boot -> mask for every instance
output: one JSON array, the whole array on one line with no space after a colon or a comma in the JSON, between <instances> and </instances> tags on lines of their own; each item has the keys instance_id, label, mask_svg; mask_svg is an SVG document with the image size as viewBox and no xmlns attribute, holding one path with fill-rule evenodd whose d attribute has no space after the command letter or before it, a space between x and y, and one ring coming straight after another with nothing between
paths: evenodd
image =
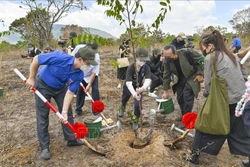
<instances>
[{"instance_id":1,"label":"boot","mask_svg":"<svg viewBox=\"0 0 250 167\"><path fill-rule=\"evenodd\" d=\"M123 106L121 105L119 109L118 115L119 117L123 117L124 115L125 110L125 106Z\"/></svg>"}]
</instances>

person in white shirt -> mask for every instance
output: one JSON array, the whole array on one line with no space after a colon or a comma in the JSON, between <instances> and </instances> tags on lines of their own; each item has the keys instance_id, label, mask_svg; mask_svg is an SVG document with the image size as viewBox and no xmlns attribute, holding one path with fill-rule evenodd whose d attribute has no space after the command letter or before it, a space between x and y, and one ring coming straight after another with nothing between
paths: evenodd
<instances>
[{"instance_id":1,"label":"person in white shirt","mask_svg":"<svg viewBox=\"0 0 250 167\"><path fill-rule=\"evenodd\" d=\"M94 101L96 100L100 100L99 88L98 77L100 70L100 57L98 53L98 45L94 43L90 44L90 43L86 44L81 44L76 46L76 47L71 54L72 55L74 56L80 48L87 46L91 47L95 52L95 58L94 60L99 64L95 66L90 65L88 68L84 69L84 77L82 81L82 83L88 92L92 87L92 97ZM75 115L79 115L78 116L82 115L82 107L84 106L86 94L81 86L79 85L76 96L76 104ZM94 114L94 111L93 112Z\"/></svg>"}]
</instances>

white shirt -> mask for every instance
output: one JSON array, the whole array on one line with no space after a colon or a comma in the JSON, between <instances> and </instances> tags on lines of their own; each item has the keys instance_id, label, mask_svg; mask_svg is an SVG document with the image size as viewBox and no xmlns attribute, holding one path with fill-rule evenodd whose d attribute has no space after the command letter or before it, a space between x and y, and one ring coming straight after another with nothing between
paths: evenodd
<instances>
[{"instance_id":1,"label":"white shirt","mask_svg":"<svg viewBox=\"0 0 250 167\"><path fill-rule=\"evenodd\" d=\"M95 59L94 59L98 64L95 66L90 65L90 66L89 70L84 72L84 76L83 80L84 79L86 83L89 83L90 79L90 77L93 73L97 74L95 75L98 76L100 71L100 57L98 53L95 53ZM75 55L81 47L82 48L86 46L85 44L80 44L79 46L78 44L72 52L71 55L74 56L75 56Z\"/></svg>"}]
</instances>

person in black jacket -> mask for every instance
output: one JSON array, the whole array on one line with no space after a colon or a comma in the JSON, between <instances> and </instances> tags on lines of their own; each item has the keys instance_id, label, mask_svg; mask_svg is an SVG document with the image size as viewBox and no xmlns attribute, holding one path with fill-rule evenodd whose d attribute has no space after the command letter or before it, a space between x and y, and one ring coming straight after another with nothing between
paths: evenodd
<instances>
[{"instance_id":1,"label":"person in black jacket","mask_svg":"<svg viewBox=\"0 0 250 167\"><path fill-rule=\"evenodd\" d=\"M188 45L185 41L186 37L187 38L185 34L186 33L180 32L176 38L172 40L171 45L172 45L178 50L183 48L187 48Z\"/></svg>"},{"instance_id":2,"label":"person in black jacket","mask_svg":"<svg viewBox=\"0 0 250 167\"><path fill-rule=\"evenodd\" d=\"M34 56L41 54L39 53L43 53L42 52L40 49L36 48L34 44L32 43L28 43L28 51L27 55L21 55L22 58L29 59L33 59L33 57L36 57Z\"/></svg>"},{"instance_id":3,"label":"person in black jacket","mask_svg":"<svg viewBox=\"0 0 250 167\"><path fill-rule=\"evenodd\" d=\"M145 63L150 67L151 75L151 79L152 81L148 95L152 97L157 97L157 96L154 91L156 90L154 89L162 84L162 63L164 59L164 56L162 56L162 53L160 49L156 48L152 50L152 56L149 57L150 60Z\"/></svg>"}]
</instances>

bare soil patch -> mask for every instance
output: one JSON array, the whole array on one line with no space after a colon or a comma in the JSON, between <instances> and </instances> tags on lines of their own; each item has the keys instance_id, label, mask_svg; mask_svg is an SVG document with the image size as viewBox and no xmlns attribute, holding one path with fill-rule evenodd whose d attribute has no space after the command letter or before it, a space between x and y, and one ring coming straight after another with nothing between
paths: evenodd
<instances>
[{"instance_id":1,"label":"bare soil patch","mask_svg":"<svg viewBox=\"0 0 250 167\"><path fill-rule=\"evenodd\" d=\"M180 124L174 120L179 116L180 111L174 95L173 102L175 106L175 111L167 115L157 114L155 123L150 126L148 116L149 110L158 108L155 100L144 93L143 106L143 128L148 129L153 127L153 133L151 141L148 145L141 149L136 149L131 147L131 142L135 140L135 135L131 128L131 124L129 116L125 113L125 118L118 119L116 115L119 109L121 94L121 89L117 89L116 72L108 62L112 59L116 59L118 54L111 49L101 50L101 72L99 80L101 99L105 105L104 115L108 118L113 119L114 123L119 120L122 122L122 130L113 129L102 132L101 137L94 139L87 139L93 146L107 151L106 156L101 156L93 152L87 146L68 148L62 134L61 126L55 114L51 111L49 130L51 142L50 147L52 156L50 160L45 161L40 158L40 153L39 144L37 140L36 129L35 101L33 92L28 91L21 79L12 71L15 68L19 69L27 78L30 60L25 60L15 53L1 53L3 57L1 63L1 82L0 86L4 88L4 96L0 98L0 166L6 167L11 166L47 166L51 167L60 166L89 166L94 167L96 166L119 167L123 166L164 167L194 166L188 162L181 159L181 156L183 152L189 153L192 147L193 138L187 136L182 142L178 143L176 149L171 149L163 145L164 141L171 141L180 136L181 134L175 131L170 131L171 123ZM236 167L240 166L240 161L245 157L230 155L227 144L225 143L220 153L217 157L203 154L200 159L200 166L223 167ZM91 101L86 101L84 108L84 115L81 117L76 117L74 121L83 122L84 116L90 115L91 105ZM201 94L195 102L194 111L198 111L203 103L204 99ZM133 111L133 102L131 98L127 106L127 111ZM160 88L156 94L161 95ZM75 109L75 100L72 104ZM195 130L190 130L193 135ZM53 100L52 105L56 106Z\"/></svg>"}]
</instances>

